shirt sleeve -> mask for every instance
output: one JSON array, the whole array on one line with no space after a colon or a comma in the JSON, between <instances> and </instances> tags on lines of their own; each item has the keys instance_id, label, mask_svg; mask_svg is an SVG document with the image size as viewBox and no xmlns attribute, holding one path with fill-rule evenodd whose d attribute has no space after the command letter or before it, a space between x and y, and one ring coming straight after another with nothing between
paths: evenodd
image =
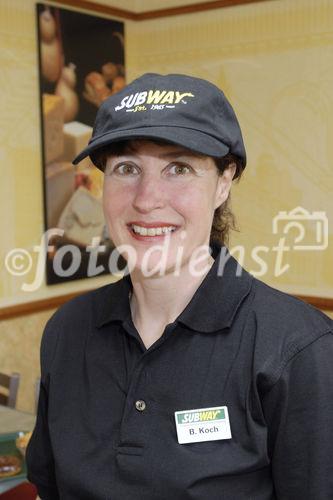
<instances>
[{"instance_id":1,"label":"shirt sleeve","mask_svg":"<svg viewBox=\"0 0 333 500\"><path fill-rule=\"evenodd\" d=\"M26 452L26 458L29 481L35 485L42 500L59 500L59 495L56 482L55 469L53 454L48 425L48 392L50 375L50 371L56 347L56 330L52 327L53 317L46 327L43 335L41 347L41 381L37 415L36 424Z\"/></svg>"},{"instance_id":2,"label":"shirt sleeve","mask_svg":"<svg viewBox=\"0 0 333 500\"><path fill-rule=\"evenodd\" d=\"M272 462L272 475L277 500L294 500L298 498L305 500L327 500L333 497L333 334L329 332L316 340L296 354L287 362L280 376L273 387L263 399L263 406L268 428L268 449Z\"/></svg>"}]
</instances>

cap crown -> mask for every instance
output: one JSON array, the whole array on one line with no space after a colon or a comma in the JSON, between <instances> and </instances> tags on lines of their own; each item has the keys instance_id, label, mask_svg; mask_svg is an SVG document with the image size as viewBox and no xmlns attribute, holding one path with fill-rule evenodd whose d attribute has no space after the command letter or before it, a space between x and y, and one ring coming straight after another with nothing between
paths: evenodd
<instances>
[{"instance_id":1,"label":"cap crown","mask_svg":"<svg viewBox=\"0 0 333 500\"><path fill-rule=\"evenodd\" d=\"M110 143L121 140L146 137L163 139L183 146L203 154L215 157L222 157L228 153L232 153L240 157L245 165L246 157L241 131L233 109L222 91L212 83L202 79L180 74L161 75L152 73L142 75L119 92L111 96L101 105L97 114L92 137L88 147L81 154L90 154L95 150Z\"/></svg>"}]
</instances>

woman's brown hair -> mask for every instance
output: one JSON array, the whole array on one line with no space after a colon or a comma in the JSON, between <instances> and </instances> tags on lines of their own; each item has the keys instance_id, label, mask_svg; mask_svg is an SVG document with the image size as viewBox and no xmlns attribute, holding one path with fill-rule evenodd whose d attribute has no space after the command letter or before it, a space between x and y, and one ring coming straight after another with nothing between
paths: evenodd
<instances>
[{"instance_id":1,"label":"woman's brown hair","mask_svg":"<svg viewBox=\"0 0 333 500\"><path fill-rule=\"evenodd\" d=\"M227 245L229 241L230 230L237 230L235 214L231 211L231 191L226 201L215 210L210 235L210 244L217 243L223 245ZM244 168L242 160L234 155L228 154L221 158L213 158L220 176L227 169L235 164L236 168L233 180L237 180L238 183Z\"/></svg>"}]
</instances>

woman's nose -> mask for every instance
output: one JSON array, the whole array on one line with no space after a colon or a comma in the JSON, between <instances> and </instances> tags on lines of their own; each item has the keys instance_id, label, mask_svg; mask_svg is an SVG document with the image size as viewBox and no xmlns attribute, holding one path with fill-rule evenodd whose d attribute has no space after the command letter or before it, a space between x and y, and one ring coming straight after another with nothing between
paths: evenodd
<instances>
[{"instance_id":1,"label":"woman's nose","mask_svg":"<svg viewBox=\"0 0 333 500\"><path fill-rule=\"evenodd\" d=\"M163 188L163 182L161 179L150 176L142 176L140 180L137 185L133 203L135 209L141 212L149 212L158 208L162 208L165 204L165 196L166 198L165 188Z\"/></svg>"}]
</instances>

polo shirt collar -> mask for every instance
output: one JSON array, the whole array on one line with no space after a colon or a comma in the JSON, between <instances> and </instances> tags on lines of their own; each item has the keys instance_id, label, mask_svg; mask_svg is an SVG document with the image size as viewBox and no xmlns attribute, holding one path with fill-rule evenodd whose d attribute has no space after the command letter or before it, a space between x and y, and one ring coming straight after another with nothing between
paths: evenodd
<instances>
[{"instance_id":1,"label":"polo shirt collar","mask_svg":"<svg viewBox=\"0 0 333 500\"><path fill-rule=\"evenodd\" d=\"M225 247L213 247L213 255L215 261L209 272L197 290L190 302L178 318L178 321L184 324L191 329L202 332L211 332L225 329L231 326L234 318L241 304L249 293L252 285L253 277L239 265L237 261L233 258Z\"/></svg>"},{"instance_id":2,"label":"polo shirt collar","mask_svg":"<svg viewBox=\"0 0 333 500\"><path fill-rule=\"evenodd\" d=\"M129 276L127 276L112 284L97 290L96 301L96 313L97 317L96 326L101 327L110 322L121 322L127 319L131 314L129 298L129 295L132 289L132 285ZM98 294L99 290L102 294Z\"/></svg>"},{"instance_id":3,"label":"polo shirt collar","mask_svg":"<svg viewBox=\"0 0 333 500\"><path fill-rule=\"evenodd\" d=\"M209 332L220 330L230 327L241 303L249 293L252 285L253 277L243 269L229 253L226 247L220 247L214 246L213 251L214 263L207 275L182 313L178 316L177 321L194 331ZM131 316L129 294L132 288L130 277L126 277L97 291L97 317L96 326L100 327L112 321L123 322Z\"/></svg>"}]
</instances>

